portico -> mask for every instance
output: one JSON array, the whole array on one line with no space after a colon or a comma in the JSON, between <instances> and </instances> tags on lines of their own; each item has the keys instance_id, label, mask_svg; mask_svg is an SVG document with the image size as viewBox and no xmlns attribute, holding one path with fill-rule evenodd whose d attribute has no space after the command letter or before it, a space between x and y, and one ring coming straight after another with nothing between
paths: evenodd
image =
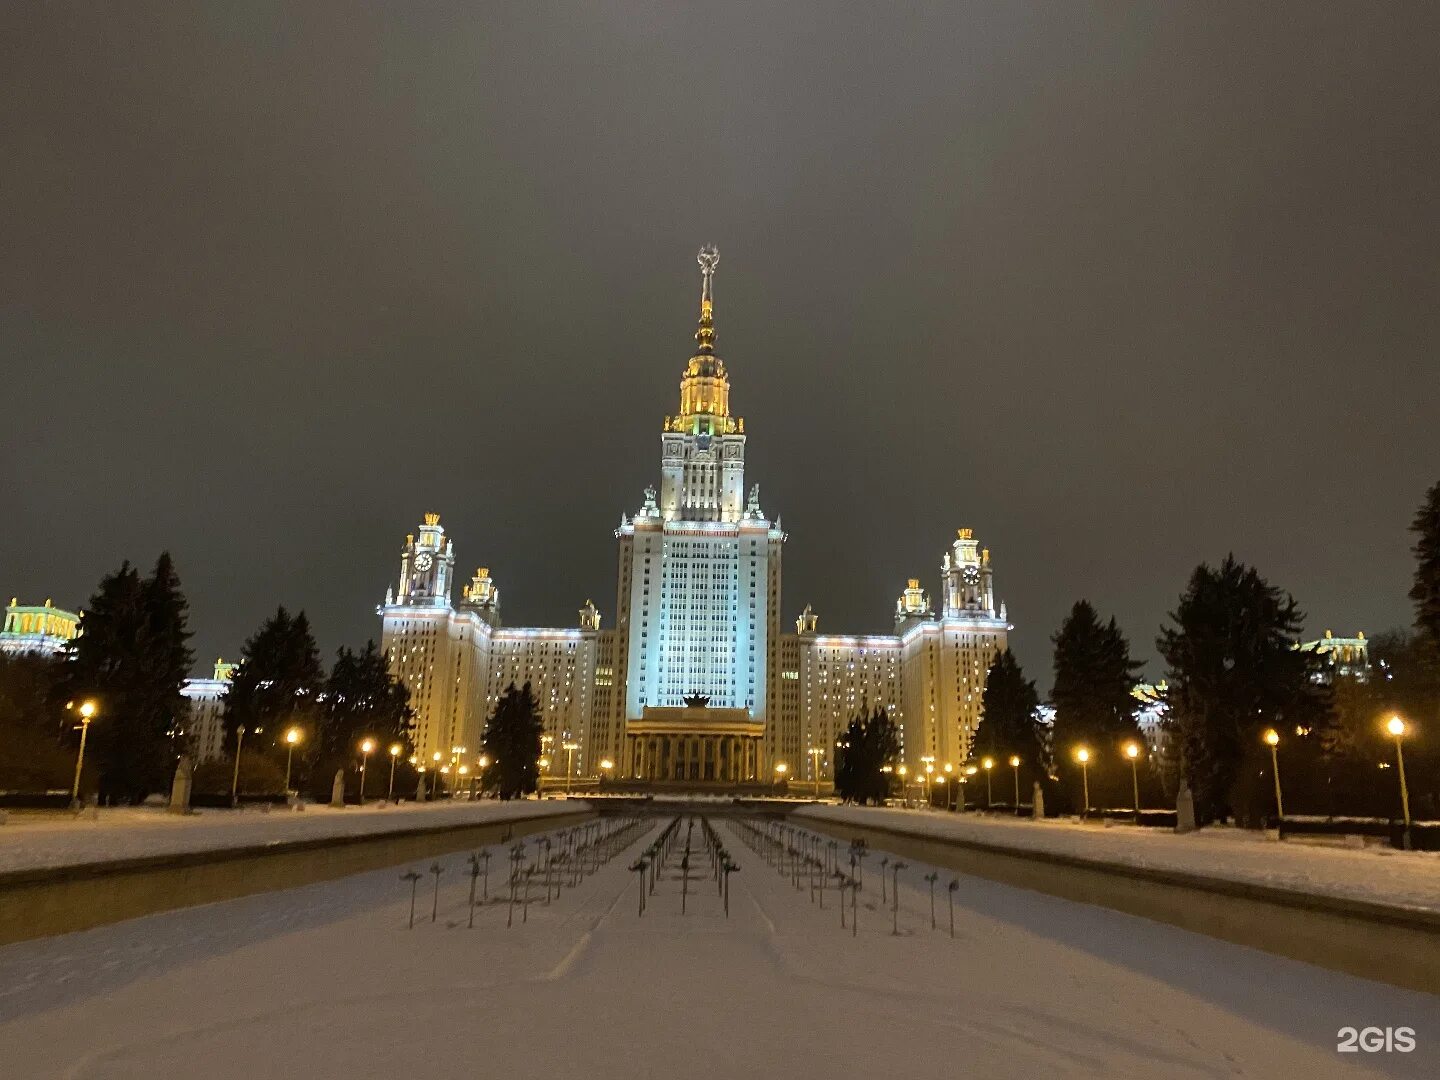
<instances>
[{"instance_id":1,"label":"portico","mask_svg":"<svg viewBox=\"0 0 1440 1080\"><path fill-rule=\"evenodd\" d=\"M745 709L689 705L682 707L645 707L642 718L626 724L626 775L658 781L690 781L702 783L745 783L761 779L761 741L764 730L763 722L753 720Z\"/></svg>"}]
</instances>

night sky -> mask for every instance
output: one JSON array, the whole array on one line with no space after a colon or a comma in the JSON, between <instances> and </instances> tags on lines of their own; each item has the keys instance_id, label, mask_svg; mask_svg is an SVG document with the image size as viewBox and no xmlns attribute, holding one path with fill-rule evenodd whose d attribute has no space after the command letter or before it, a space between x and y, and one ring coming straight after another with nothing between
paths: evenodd
<instances>
[{"instance_id":1,"label":"night sky","mask_svg":"<svg viewBox=\"0 0 1440 1080\"><path fill-rule=\"evenodd\" d=\"M1111 5L996 3L402 3L21 3L1 13L0 339L4 416L0 593L79 607L104 571L171 549L191 600L198 668L238 647L277 602L310 612L324 651L380 633L374 610L423 511L438 511L456 542L461 580L480 563L493 569L511 625L569 625L588 596L613 624L617 523L659 476L659 433L694 345L700 243L718 244L717 344L749 435L747 477L785 526L783 625L813 602L826 632L884 631L908 575L937 590L940 556L961 525L990 546L1022 663L1049 689L1049 636L1078 597L1117 617L1156 675L1152 640L1195 563L1235 552L1299 598L1314 633L1408 625L1409 519L1439 472L1440 8L1427 4Z\"/></svg>"}]
</instances>

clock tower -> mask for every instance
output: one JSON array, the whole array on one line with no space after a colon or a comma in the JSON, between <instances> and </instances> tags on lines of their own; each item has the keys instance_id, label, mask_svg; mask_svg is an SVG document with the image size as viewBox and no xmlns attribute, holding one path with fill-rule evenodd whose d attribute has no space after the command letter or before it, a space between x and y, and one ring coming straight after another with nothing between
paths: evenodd
<instances>
[{"instance_id":1,"label":"clock tower","mask_svg":"<svg viewBox=\"0 0 1440 1080\"><path fill-rule=\"evenodd\" d=\"M417 539L413 534L407 535L406 542L401 554L401 567L397 592L386 601L411 606L430 606L449 607L454 565L453 543L445 538L438 514L426 513Z\"/></svg>"}]
</instances>

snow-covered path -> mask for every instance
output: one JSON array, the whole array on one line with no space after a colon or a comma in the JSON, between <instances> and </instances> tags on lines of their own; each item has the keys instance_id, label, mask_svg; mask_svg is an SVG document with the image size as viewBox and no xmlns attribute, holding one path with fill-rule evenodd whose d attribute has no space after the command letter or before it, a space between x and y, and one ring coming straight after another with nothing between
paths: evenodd
<instances>
[{"instance_id":1,"label":"snow-covered path","mask_svg":"<svg viewBox=\"0 0 1440 1080\"><path fill-rule=\"evenodd\" d=\"M712 881L693 879L684 916L674 862L639 917L637 879L626 868L648 841L643 839L551 904L536 901L506 929L508 905L497 900L506 859L497 851L491 866L491 898L466 930L468 880L460 854L443 858L438 920L431 923L431 877L422 878L414 930L406 930L410 891L396 869L156 916L97 930L0 948L0 1074L35 1080L172 1076L451 1077L585 1075L600 1078L895 1075L915 1078L967 1076L1290 1077L1433 1075L1440 1057L1440 999L1358 980L1119 914L967 877L960 879L954 941L947 934L945 875L936 885L939 930L931 930L925 866L903 869L898 937L878 893L878 851L867 862L858 936L841 927L836 892L827 893L824 911L742 842L736 825L717 826L742 870L732 878L731 917L725 919ZM1414 1026L1419 1047L1412 1054L1336 1054L1336 1031L1345 1025Z\"/></svg>"}]
</instances>

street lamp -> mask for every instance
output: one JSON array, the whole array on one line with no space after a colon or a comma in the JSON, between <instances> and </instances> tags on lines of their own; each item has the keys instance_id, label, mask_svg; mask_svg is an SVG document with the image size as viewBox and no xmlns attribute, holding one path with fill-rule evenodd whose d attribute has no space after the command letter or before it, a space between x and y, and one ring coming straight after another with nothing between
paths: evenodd
<instances>
[{"instance_id":1,"label":"street lamp","mask_svg":"<svg viewBox=\"0 0 1440 1080\"><path fill-rule=\"evenodd\" d=\"M285 790L288 796L291 790L291 781L293 757L293 752L296 745L301 741L303 734L300 728L293 726L286 731L284 738L287 748L287 762L285 778Z\"/></svg>"},{"instance_id":2,"label":"street lamp","mask_svg":"<svg viewBox=\"0 0 1440 1080\"><path fill-rule=\"evenodd\" d=\"M1272 759L1272 771L1275 790L1277 813L1277 818L1283 819L1283 798L1278 766L1278 744L1280 740L1279 733L1275 729L1271 728L1265 731L1262 737L1265 744L1269 747Z\"/></svg>"},{"instance_id":3,"label":"street lamp","mask_svg":"<svg viewBox=\"0 0 1440 1080\"><path fill-rule=\"evenodd\" d=\"M1017 755L1012 755L1009 759L1009 763L1012 768L1014 783L1014 809L1016 814L1019 815L1019 800L1018 769L1021 763L1021 758Z\"/></svg>"},{"instance_id":4,"label":"street lamp","mask_svg":"<svg viewBox=\"0 0 1440 1080\"><path fill-rule=\"evenodd\" d=\"M360 788L359 797L360 805L363 806L365 801L365 790L366 768L369 755L374 752L377 743L371 738L366 737L360 744L360 750L362 754L362 759L360 769Z\"/></svg>"},{"instance_id":5,"label":"street lamp","mask_svg":"<svg viewBox=\"0 0 1440 1080\"><path fill-rule=\"evenodd\" d=\"M565 792L568 799L571 789L571 782L573 774L573 756L575 751L579 749L579 744L573 741L567 741L562 744L562 748L567 752L566 783Z\"/></svg>"},{"instance_id":6,"label":"street lamp","mask_svg":"<svg viewBox=\"0 0 1440 1080\"><path fill-rule=\"evenodd\" d=\"M1088 762L1091 756L1088 748L1081 746L1075 751L1075 758L1082 766L1082 776L1084 803L1082 818L1088 818L1089 801L1088 792Z\"/></svg>"},{"instance_id":7,"label":"street lamp","mask_svg":"<svg viewBox=\"0 0 1440 1080\"><path fill-rule=\"evenodd\" d=\"M1395 714L1386 722L1386 730L1395 740L1404 825L1403 844L1407 851L1411 845L1411 820L1403 755L1402 740L1407 732L1407 725L1399 715Z\"/></svg>"},{"instance_id":8,"label":"street lamp","mask_svg":"<svg viewBox=\"0 0 1440 1080\"><path fill-rule=\"evenodd\" d=\"M818 800L820 780L820 771L824 750L820 747L810 747L807 752L812 759L812 773L814 793L814 797Z\"/></svg>"},{"instance_id":9,"label":"street lamp","mask_svg":"<svg viewBox=\"0 0 1440 1080\"><path fill-rule=\"evenodd\" d=\"M403 745L397 742L392 744L389 748L389 753L391 758L391 762L388 793L387 794L387 802L394 802L394 788L395 772L398 759L403 751Z\"/></svg>"},{"instance_id":10,"label":"street lamp","mask_svg":"<svg viewBox=\"0 0 1440 1080\"><path fill-rule=\"evenodd\" d=\"M992 799L991 778L991 771L995 764L993 758L989 757L985 757L981 763L985 771L987 787L987 793L986 810L990 809Z\"/></svg>"},{"instance_id":11,"label":"street lamp","mask_svg":"<svg viewBox=\"0 0 1440 1080\"><path fill-rule=\"evenodd\" d=\"M1124 745L1123 751L1132 768L1132 784L1134 799L1134 805L1137 825L1140 820L1140 804L1138 790L1138 777L1137 762L1140 755L1140 746L1132 740Z\"/></svg>"},{"instance_id":12,"label":"street lamp","mask_svg":"<svg viewBox=\"0 0 1440 1080\"><path fill-rule=\"evenodd\" d=\"M246 733L246 728L240 725L237 729L237 742L236 753L232 776L232 785L231 804L233 808L238 806L238 782L243 744L243 739Z\"/></svg>"},{"instance_id":13,"label":"street lamp","mask_svg":"<svg viewBox=\"0 0 1440 1080\"><path fill-rule=\"evenodd\" d=\"M602 775L602 779L608 779L611 771L614 767L614 762L608 758L603 758L599 763L599 767Z\"/></svg>"},{"instance_id":14,"label":"street lamp","mask_svg":"<svg viewBox=\"0 0 1440 1080\"><path fill-rule=\"evenodd\" d=\"M79 793L84 754L88 735L88 728L91 721L98 714L98 704L92 699L88 699L79 706L81 736L72 788L72 807L78 809L80 804Z\"/></svg>"}]
</instances>

